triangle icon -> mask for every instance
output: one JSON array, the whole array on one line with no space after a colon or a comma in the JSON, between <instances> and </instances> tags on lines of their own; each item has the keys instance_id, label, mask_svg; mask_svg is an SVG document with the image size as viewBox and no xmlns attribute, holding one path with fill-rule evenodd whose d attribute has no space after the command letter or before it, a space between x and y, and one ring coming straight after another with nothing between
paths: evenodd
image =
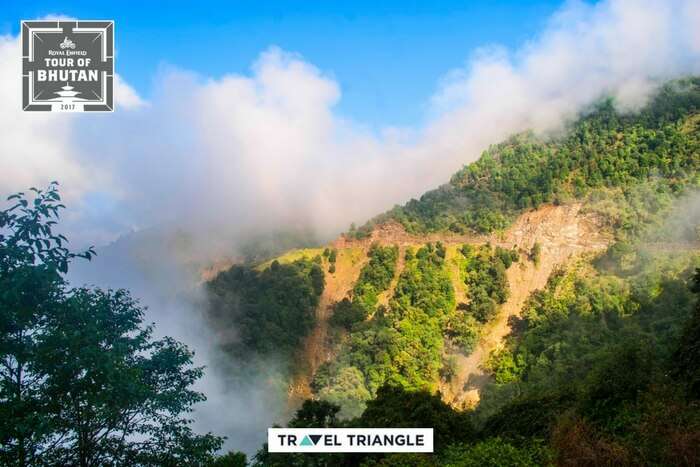
<instances>
[{"instance_id":1,"label":"triangle icon","mask_svg":"<svg viewBox=\"0 0 700 467\"><path fill-rule=\"evenodd\" d=\"M304 436L304 437L300 445L303 446L313 446L313 444L311 440L310 440L308 436Z\"/></svg>"},{"instance_id":2,"label":"triangle icon","mask_svg":"<svg viewBox=\"0 0 700 467\"><path fill-rule=\"evenodd\" d=\"M322 435L309 435L309 436L315 446L321 438Z\"/></svg>"}]
</instances>

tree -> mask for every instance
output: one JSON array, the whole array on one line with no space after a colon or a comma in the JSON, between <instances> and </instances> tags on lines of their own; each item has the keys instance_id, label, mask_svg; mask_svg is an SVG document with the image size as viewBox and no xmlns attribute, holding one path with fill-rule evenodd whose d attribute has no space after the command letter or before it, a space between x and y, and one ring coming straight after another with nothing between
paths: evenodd
<instances>
[{"instance_id":1,"label":"tree","mask_svg":"<svg viewBox=\"0 0 700 467\"><path fill-rule=\"evenodd\" d=\"M684 332L679 345L674 354L673 363L673 371L675 375L686 382L689 394L693 398L700 399L700 300L698 300L693 314L686 325ZM700 267L695 272L690 287L691 291L695 292L700 297Z\"/></svg>"},{"instance_id":2,"label":"tree","mask_svg":"<svg viewBox=\"0 0 700 467\"><path fill-rule=\"evenodd\" d=\"M306 258L301 258L289 263L280 264L277 260L261 271L249 265L235 265L206 284L209 306L207 311L210 319L219 327L236 328L241 340L226 346L226 350L238 358L247 359L256 353L262 355L289 356L296 350L304 338L313 328L316 322L315 311L324 287L324 271L316 262Z\"/></svg>"},{"instance_id":3,"label":"tree","mask_svg":"<svg viewBox=\"0 0 700 467\"><path fill-rule=\"evenodd\" d=\"M46 191L36 190L32 202L21 193L8 198L16 203L0 214L0 299L0 462L15 465L200 465L211 461L224 440L211 434L201 436L191 432L189 420L181 416L195 403L204 400L204 395L189 389L204 371L192 365L192 352L184 345L170 338L153 340L151 326L143 326L144 309L124 290L70 289L63 276L74 257L90 259L94 253L92 249L74 254L64 247L66 238L52 233L62 207L55 182Z\"/></svg>"},{"instance_id":4,"label":"tree","mask_svg":"<svg viewBox=\"0 0 700 467\"><path fill-rule=\"evenodd\" d=\"M358 420L357 426L372 427L416 428L427 427L434 427L435 445L435 451L439 452L450 444L469 441L473 440L474 432L469 416L466 412L460 412L456 411L442 400L439 393L433 394L427 391L407 391L399 387L389 385L385 385L379 388L375 399L367 402L367 408Z\"/></svg>"},{"instance_id":5,"label":"tree","mask_svg":"<svg viewBox=\"0 0 700 467\"><path fill-rule=\"evenodd\" d=\"M371 398L371 396L365 385L365 380L363 374L356 367L346 367L340 370L338 374L334 376L329 385L323 388L319 393L319 397L324 401L340 405L342 409L339 414L340 418L345 419L359 416L365 408L365 402Z\"/></svg>"},{"instance_id":6,"label":"tree","mask_svg":"<svg viewBox=\"0 0 700 467\"><path fill-rule=\"evenodd\" d=\"M530 258L533 262L535 266L538 266L540 262L541 258L541 244L537 242L535 242L530 252L529 256Z\"/></svg>"},{"instance_id":7,"label":"tree","mask_svg":"<svg viewBox=\"0 0 700 467\"><path fill-rule=\"evenodd\" d=\"M337 424L337 415L340 409L338 406L326 401L314 400L305 400L301 408L299 408L292 419L287 425L292 428L324 428L335 427Z\"/></svg>"},{"instance_id":8,"label":"tree","mask_svg":"<svg viewBox=\"0 0 700 467\"><path fill-rule=\"evenodd\" d=\"M50 440L56 420L49 416L49 400L45 396L46 376L37 369L35 363L39 354L38 337L48 332L46 318L58 307L65 292L65 283L59 272L66 272L69 262L76 256L91 257L92 249L80 255L69 252L64 246L65 238L52 232L61 206L56 184L52 183L46 192L33 189L36 199L31 203L22 192L9 197L12 206L0 212L0 360L2 364L0 371L0 457L4 462L23 466L33 462L34 456Z\"/></svg>"},{"instance_id":9,"label":"tree","mask_svg":"<svg viewBox=\"0 0 700 467\"><path fill-rule=\"evenodd\" d=\"M502 466L506 465L527 467L551 464L550 459L551 455L547 449L540 444L532 442L524 447L517 447L499 438L491 438L474 444L455 445L449 448L443 459L443 465L450 467L475 467Z\"/></svg>"},{"instance_id":10,"label":"tree","mask_svg":"<svg viewBox=\"0 0 700 467\"><path fill-rule=\"evenodd\" d=\"M362 306L351 301L347 297L334 305L333 309L333 313L330 319L330 323L334 326L344 328L349 331L356 324L363 321L366 317L366 313Z\"/></svg>"},{"instance_id":11,"label":"tree","mask_svg":"<svg viewBox=\"0 0 700 467\"><path fill-rule=\"evenodd\" d=\"M254 457L251 465L258 467L319 467L331 465L345 465L342 461L344 454L336 454L318 453L313 455L294 453L270 453L266 442ZM325 401L311 400L305 400L288 424L289 428L338 428L337 414L341 408L333 404Z\"/></svg>"}]
</instances>

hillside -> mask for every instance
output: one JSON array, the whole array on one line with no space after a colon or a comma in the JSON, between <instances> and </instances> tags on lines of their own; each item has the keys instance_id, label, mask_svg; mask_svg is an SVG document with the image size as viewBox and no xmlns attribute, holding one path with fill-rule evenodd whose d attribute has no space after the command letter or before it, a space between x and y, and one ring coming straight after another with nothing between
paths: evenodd
<instances>
[{"instance_id":1,"label":"hillside","mask_svg":"<svg viewBox=\"0 0 700 467\"><path fill-rule=\"evenodd\" d=\"M690 175L695 175L700 165L697 134L700 121L697 114L700 109L699 78L671 82L663 87L648 105L638 113L621 114L616 111L611 100L605 100L592 107L589 113L570 125L564 135L545 140L530 133L516 135L484 152L478 161L465 167L453 176L448 184L377 217L350 234L361 237L375 226L391 221L400 222L408 232L422 234L442 231L486 233L505 228L519 213L546 203L559 203L582 197L602 188L625 187L661 177L673 191L682 189Z\"/></svg>"},{"instance_id":2,"label":"hillside","mask_svg":"<svg viewBox=\"0 0 700 467\"><path fill-rule=\"evenodd\" d=\"M307 399L332 403L317 408L332 411L332 424L368 426L431 426L431 417L441 412L436 458L411 457L412 465L479 465L480 456L502 456L502 463L524 466L546 463L691 465L699 460L700 413L696 381L700 359L692 342L692 316L699 313L692 288L694 269L700 267L700 79L693 78L669 83L638 113L620 114L609 99L600 103L553 139L529 134L516 135L484 152L479 160L456 173L447 184L351 230L326 247L297 250L256 266L237 265L213 279L209 286L216 323L236 329L239 337L226 345L235 356L275 358L284 361L291 410ZM421 411L387 413L383 407L420 405ZM405 465L410 457L388 456L382 465ZM359 461L336 456L334 461L356 466ZM277 465L273 455L266 465Z\"/></svg>"}]
</instances>

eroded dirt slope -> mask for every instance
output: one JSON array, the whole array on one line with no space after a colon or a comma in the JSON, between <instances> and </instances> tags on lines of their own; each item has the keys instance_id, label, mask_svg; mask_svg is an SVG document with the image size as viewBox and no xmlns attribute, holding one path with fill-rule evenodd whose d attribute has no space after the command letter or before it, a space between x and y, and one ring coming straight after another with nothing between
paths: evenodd
<instances>
[{"instance_id":1,"label":"eroded dirt slope","mask_svg":"<svg viewBox=\"0 0 700 467\"><path fill-rule=\"evenodd\" d=\"M601 233L601 229L593 217L582 215L580 205L546 206L534 211L523 214L509 230L501 237L491 239L492 244L519 249L522 253L520 262L512 265L507 272L510 289L510 297L500 308L496 319L486 325L481 339L474 352L467 356L456 354L458 365L457 376L448 384L442 387L443 397L449 402L458 407L471 406L478 402L480 392L489 379L489 375L483 370L483 365L490 352L503 344L504 339L510 332L509 319L519 314L525 302L532 292L544 287L553 271L573 256L606 248L610 240L608 236ZM541 244L541 253L538 265L529 259L528 255L535 243Z\"/></svg>"},{"instance_id":2,"label":"eroded dirt slope","mask_svg":"<svg viewBox=\"0 0 700 467\"><path fill-rule=\"evenodd\" d=\"M290 407L296 407L303 399L311 397L309 383L318 366L333 357L333 350L328 339L328 319L335 303L349 295L362 267L367 262L366 253L373 242L389 245L399 245L400 258L396 274L389 290L380 297L381 303L387 304L403 267L403 258L407 247L440 241L448 246L448 267L450 267L449 254L457 251L449 245L490 243L508 248L515 248L521 251L521 261L511 266L507 273L511 291L509 299L500 308L498 316L485 326L481 340L471 355L454 354L457 360L457 373L450 383L440 386L445 400L458 407L470 406L479 401L479 393L490 377L483 369L483 364L491 351L501 345L510 331L509 319L519 313L524 303L533 291L543 288L552 272L574 255L601 250L608 246L609 240L593 217L582 214L580 204L562 206L545 206L521 215L507 231L498 235L484 236L437 234L418 236L407 233L399 224L392 223L378 226L367 239L355 240L341 237L331 245L339 250L335 274L326 273L326 286L317 311L317 326L307 339L299 358L298 370L289 387ZM458 300L464 300L468 292L460 282L458 270L450 270ZM541 244L541 255L537 266L527 258L535 242Z\"/></svg>"},{"instance_id":3,"label":"eroded dirt slope","mask_svg":"<svg viewBox=\"0 0 700 467\"><path fill-rule=\"evenodd\" d=\"M307 338L300 353L297 357L297 370L290 384L289 391L289 402L290 408L294 408L305 399L311 398L310 381L319 366L333 357L331 344L328 337L328 321L335 303L348 296L359 276L361 268L367 261L367 252L364 245L358 245L338 250L336 262L336 271L332 274L328 272L329 263L324 260L325 274L325 286L316 311L316 326L312 332Z\"/></svg>"}]
</instances>

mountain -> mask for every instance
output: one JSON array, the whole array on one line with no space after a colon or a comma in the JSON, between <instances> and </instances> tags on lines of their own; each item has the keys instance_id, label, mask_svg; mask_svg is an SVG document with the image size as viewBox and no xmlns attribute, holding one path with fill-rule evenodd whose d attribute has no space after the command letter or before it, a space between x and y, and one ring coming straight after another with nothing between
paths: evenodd
<instances>
[{"instance_id":1,"label":"mountain","mask_svg":"<svg viewBox=\"0 0 700 467\"><path fill-rule=\"evenodd\" d=\"M436 426L436 454L349 458L338 455L319 458L343 465L455 465L627 464L694 465L700 462L700 351L697 347L700 273L700 78L692 78L666 83L642 110L621 114L610 99L599 102L557 136L547 138L524 132L486 150L478 161L464 167L448 183L351 230L326 247L295 250L261 264L238 264L212 278L207 287L212 303L209 312L216 326L238 329L238 338L226 343L226 349L238 358L265 357L286 361L290 410L307 400L289 424L302 427L308 410L317 410L332 426ZM274 457L260 451L260 465L289 465L291 457ZM306 465L310 460L300 457L295 465Z\"/></svg>"}]
</instances>

